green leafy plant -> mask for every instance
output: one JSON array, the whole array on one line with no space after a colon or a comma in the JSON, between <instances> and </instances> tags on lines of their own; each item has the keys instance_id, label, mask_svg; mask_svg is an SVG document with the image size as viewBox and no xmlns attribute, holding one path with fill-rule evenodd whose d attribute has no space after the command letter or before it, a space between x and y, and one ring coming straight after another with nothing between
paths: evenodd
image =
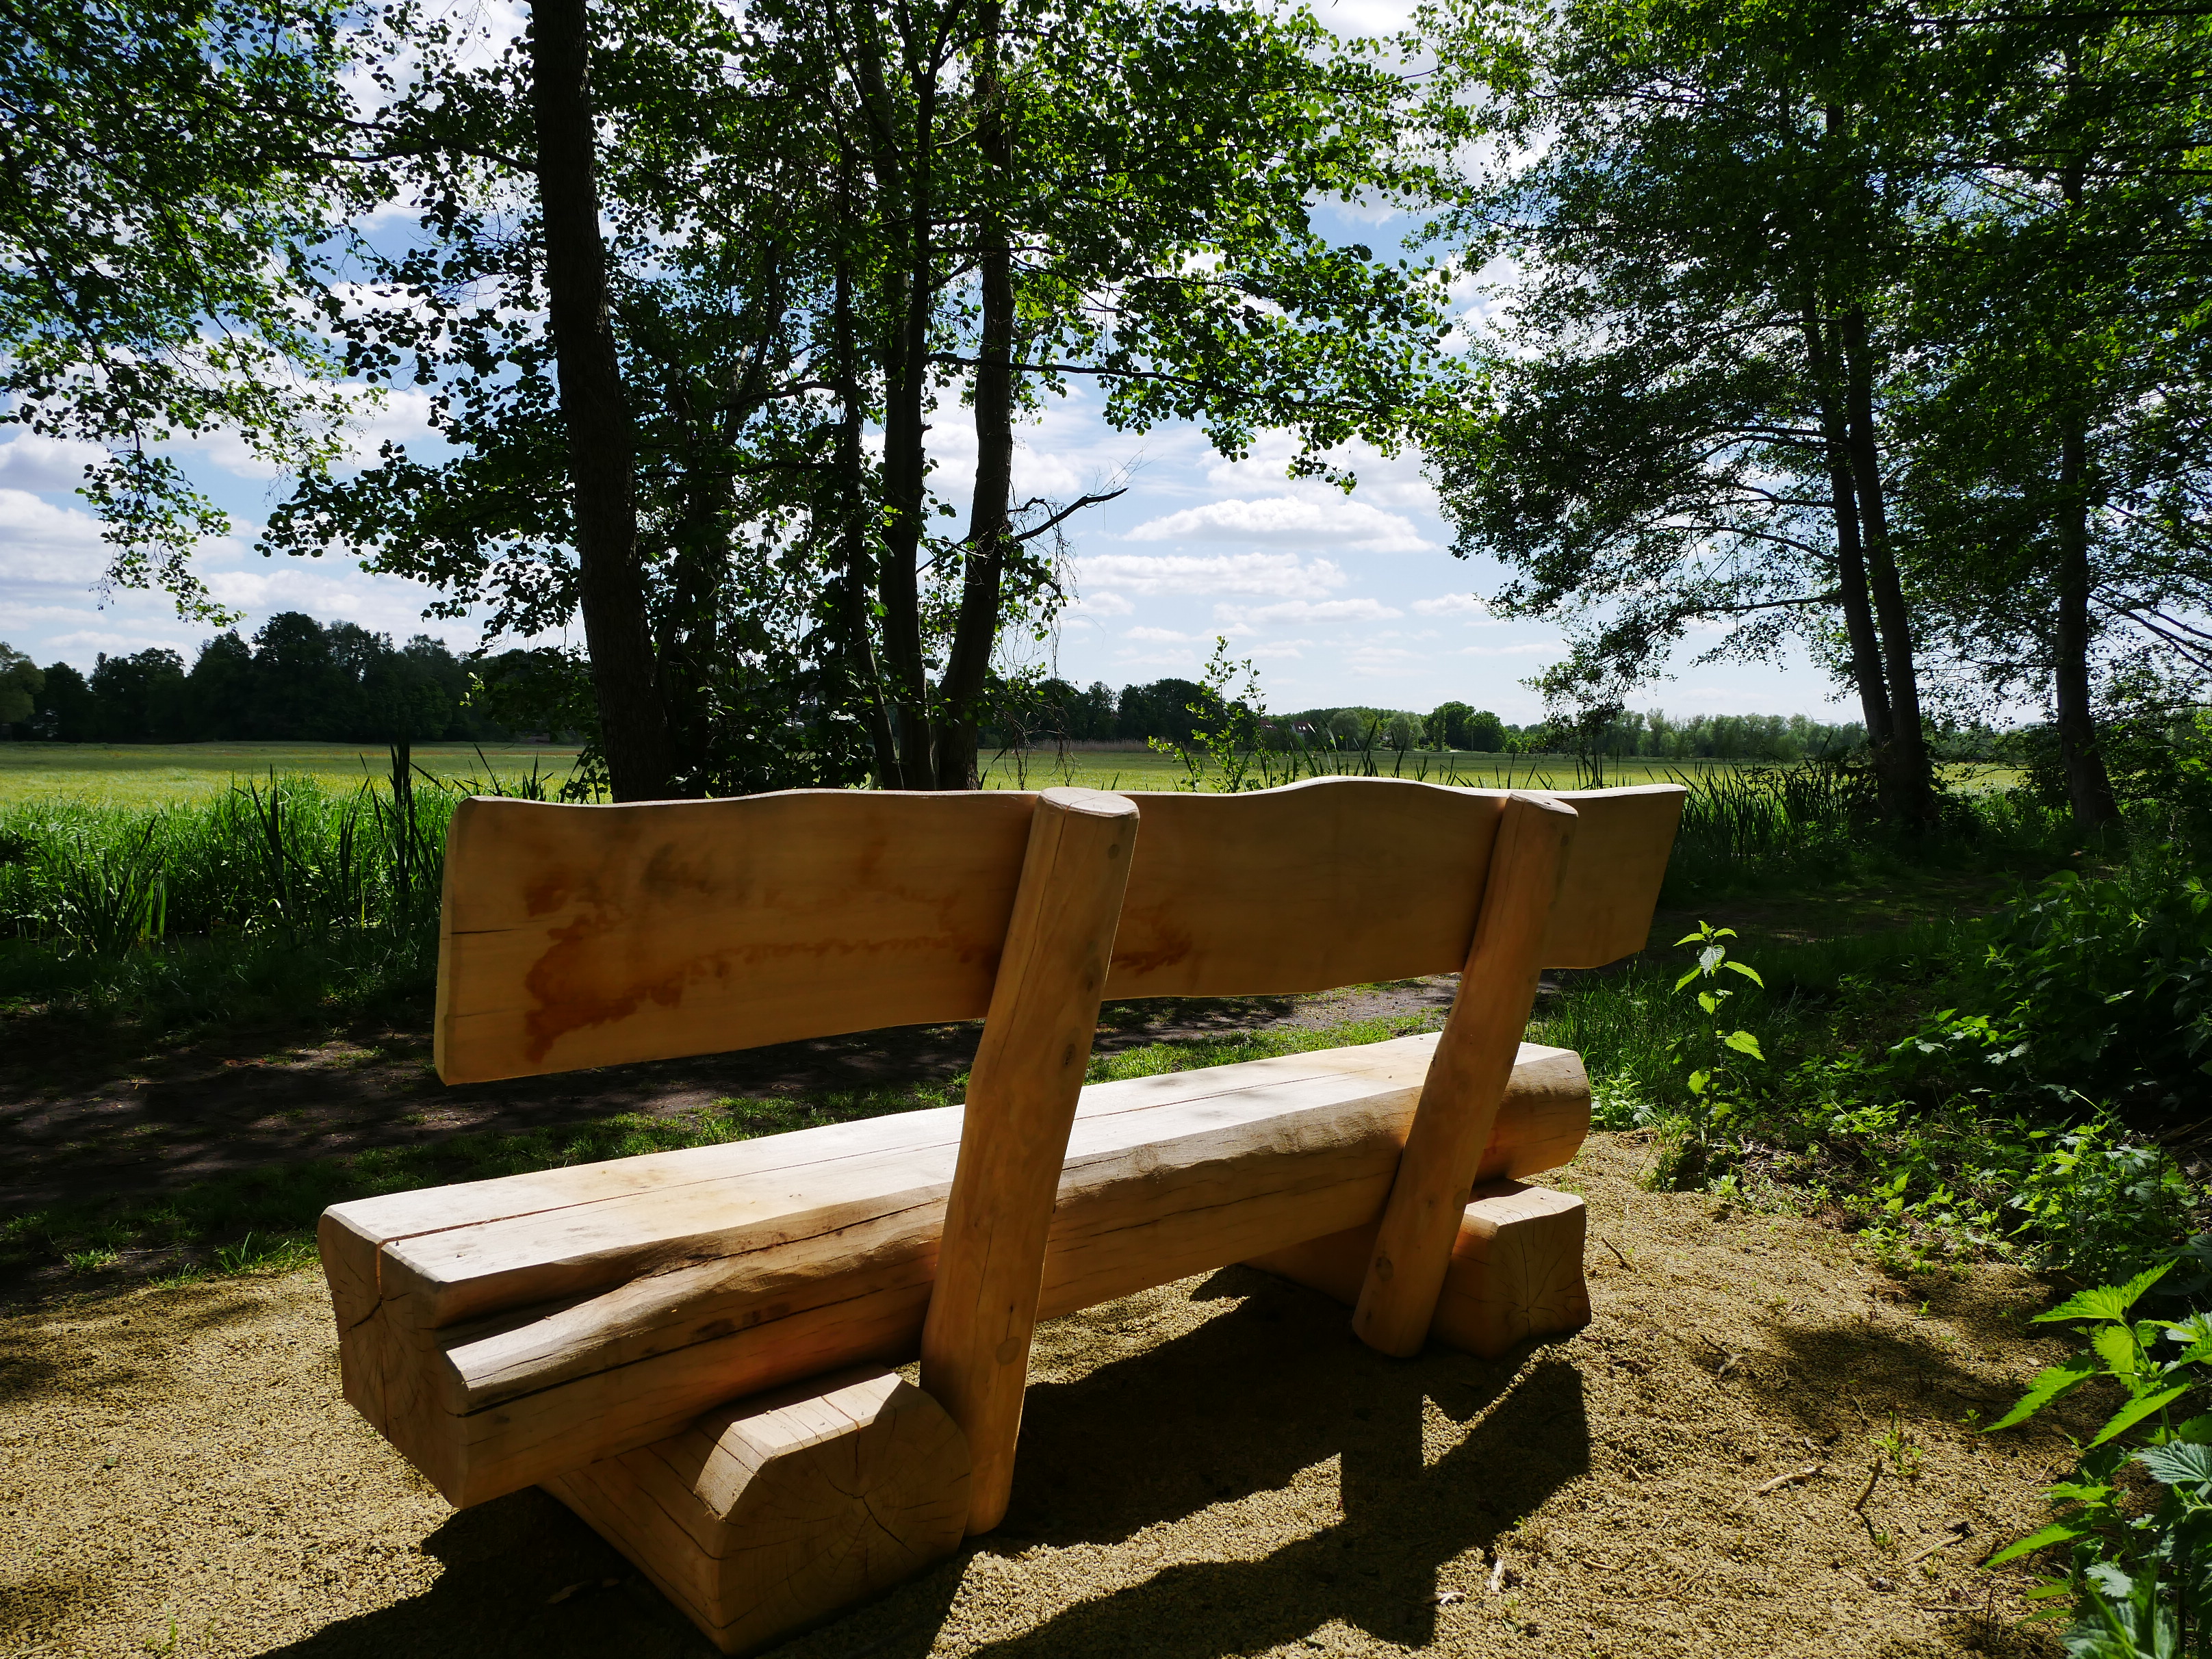
<instances>
[{"instance_id":1,"label":"green leafy plant","mask_svg":"<svg viewBox=\"0 0 2212 1659\"><path fill-rule=\"evenodd\" d=\"M1759 973L1747 963L1731 959L1723 940L1737 937L1734 930L1700 921L1697 931L1676 941L1677 945L1696 945L1697 961L1674 981L1674 993L1691 993L1700 1016L1674 1043L1673 1054L1677 1066L1687 1068L1683 1082L1690 1097L1689 1109L1658 1116L1662 1146L1654 1180L1668 1187L1692 1184L1705 1177L1724 1143L1729 1126L1748 1113L1753 1102L1746 1066L1766 1062L1757 1036L1723 1018L1725 1008L1738 993L1722 975L1729 972L1765 988Z\"/></svg>"},{"instance_id":2,"label":"green leafy plant","mask_svg":"<svg viewBox=\"0 0 2212 1659\"><path fill-rule=\"evenodd\" d=\"M1990 1556L1991 1567L2047 1549L2067 1549L2068 1570L2031 1594L2046 1601L2070 1597L2074 1622L2065 1644L2075 1659L2212 1659L2212 1414L2185 1415L2212 1379L2212 1316L2200 1313L2181 1321L2132 1317L2136 1306L2174 1264L2169 1261L2144 1270L2124 1283L2084 1291L2036 1320L2082 1323L2088 1346L2073 1359L2040 1372L2020 1402L1985 1431L2000 1432L2026 1421L2094 1378L2117 1383L2127 1398L2079 1451L2074 1476L2050 1488L2058 1519Z\"/></svg>"}]
</instances>

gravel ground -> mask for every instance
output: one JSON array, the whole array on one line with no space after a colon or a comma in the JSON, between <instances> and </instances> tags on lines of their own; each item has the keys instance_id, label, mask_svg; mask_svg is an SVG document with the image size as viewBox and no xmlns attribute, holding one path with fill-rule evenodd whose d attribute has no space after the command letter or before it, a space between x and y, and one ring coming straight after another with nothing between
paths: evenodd
<instances>
[{"instance_id":1,"label":"gravel ground","mask_svg":"<svg viewBox=\"0 0 2212 1659\"><path fill-rule=\"evenodd\" d=\"M1552 1182L1588 1196L1595 1323L1578 1335L1486 1363L1445 1352L1394 1362L1352 1340L1340 1308L1255 1272L1234 1267L1059 1320L1040 1331L1015 1502L1006 1525L927 1577L780 1650L788 1659L1361 1654L1921 1656L2057 1652L2049 1638L2016 1631L2027 1574L1978 1569L1988 1550L2044 1518L2038 1489L2064 1458L2056 1428L1984 1443L1963 1426L1969 1411L1993 1417L2057 1347L2025 1324L2049 1290L2008 1268L1893 1284L1836 1234L1797 1219L1717 1211L1711 1197L1647 1193L1634 1180L1646 1149L1603 1134ZM48 1302L0 1322L0 1651L11 1655L702 1656L710 1650L625 1564L553 1501L533 1491L455 1514L339 1401L334 1334L319 1274Z\"/></svg>"}]
</instances>

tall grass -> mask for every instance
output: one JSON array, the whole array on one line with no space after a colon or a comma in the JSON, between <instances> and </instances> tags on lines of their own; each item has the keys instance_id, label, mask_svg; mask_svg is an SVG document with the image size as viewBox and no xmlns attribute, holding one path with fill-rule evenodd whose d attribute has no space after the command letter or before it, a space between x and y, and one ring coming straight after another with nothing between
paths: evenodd
<instances>
[{"instance_id":1,"label":"tall grass","mask_svg":"<svg viewBox=\"0 0 2212 1659\"><path fill-rule=\"evenodd\" d=\"M2077 844L2068 817L2023 790L1942 794L1935 823L1907 831L1883 821L1869 777L1860 769L1819 763L1674 776L1689 792L1668 869L1665 899L1677 904L1698 896L1740 890L1826 886L1841 878L1912 866L1959 866L2057 860Z\"/></svg>"},{"instance_id":2,"label":"tall grass","mask_svg":"<svg viewBox=\"0 0 2212 1659\"><path fill-rule=\"evenodd\" d=\"M439 788L419 790L398 755L392 780L342 790L310 776L276 776L239 783L212 800L145 811L46 800L0 809L0 1005L183 1021L298 1012L332 1001L358 1005L417 994L432 981L445 833L457 798Z\"/></svg>"},{"instance_id":3,"label":"tall grass","mask_svg":"<svg viewBox=\"0 0 2212 1659\"><path fill-rule=\"evenodd\" d=\"M179 1024L347 1011L397 1012L434 981L435 928L445 836L459 793L474 787L514 793L515 784L417 782L403 754L394 754L392 775L346 789L304 775L243 781L207 801L144 810L47 800L0 808L0 1006ZM1690 794L1668 878L1667 901L1676 906L1741 890L1810 890L1904 865L2058 860L2071 843L2065 821L2020 793L1949 797L1936 826L1907 839L1884 828L1863 776L1834 766L1806 766L1686 774ZM1509 781L1539 788L1572 782L1541 773ZM544 779L523 779L519 793L543 793Z\"/></svg>"}]
</instances>

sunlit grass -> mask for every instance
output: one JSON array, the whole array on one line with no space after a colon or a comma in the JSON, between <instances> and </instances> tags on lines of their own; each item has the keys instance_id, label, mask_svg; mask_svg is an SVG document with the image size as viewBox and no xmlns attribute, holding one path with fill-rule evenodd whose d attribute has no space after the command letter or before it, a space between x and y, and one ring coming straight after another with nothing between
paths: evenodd
<instances>
[{"instance_id":1,"label":"sunlit grass","mask_svg":"<svg viewBox=\"0 0 2212 1659\"><path fill-rule=\"evenodd\" d=\"M0 805L56 799L101 805L142 807L189 804L210 799L239 782L276 776L309 776L333 788L349 789L364 781L389 778L389 751L381 746L300 743L244 743L113 745L0 743ZM556 790L574 767L578 751L574 745L501 744L452 744L417 745L411 753L416 766L436 777L459 780L485 777L487 769L511 785L536 769Z\"/></svg>"}]
</instances>

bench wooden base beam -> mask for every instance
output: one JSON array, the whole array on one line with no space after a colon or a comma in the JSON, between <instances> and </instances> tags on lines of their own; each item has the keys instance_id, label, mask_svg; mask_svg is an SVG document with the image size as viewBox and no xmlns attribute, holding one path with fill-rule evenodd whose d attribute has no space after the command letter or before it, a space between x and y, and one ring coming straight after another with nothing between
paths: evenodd
<instances>
[{"instance_id":1,"label":"bench wooden base beam","mask_svg":"<svg viewBox=\"0 0 2212 1659\"><path fill-rule=\"evenodd\" d=\"M1588 1325L1591 1316L1583 1264L1587 1228L1586 1206L1578 1196L1507 1181L1479 1188L1464 1213L1428 1336L1432 1341L1484 1358L1495 1358L1525 1339L1564 1334ZM1348 1305L1357 1301L1377 1230L1370 1225L1346 1231L1253 1259L1246 1263L1321 1291Z\"/></svg>"},{"instance_id":2,"label":"bench wooden base beam","mask_svg":"<svg viewBox=\"0 0 2212 1659\"><path fill-rule=\"evenodd\" d=\"M826 1377L780 1395L738 1401L708 1414L675 1437L554 1478L545 1486L630 1560L726 1655L755 1652L887 1589L955 1551L963 1538L969 1506L969 1472L966 1444L956 1424L928 1394L878 1368Z\"/></svg>"},{"instance_id":3,"label":"bench wooden base beam","mask_svg":"<svg viewBox=\"0 0 2212 1659\"><path fill-rule=\"evenodd\" d=\"M471 1505L671 1436L719 1403L861 1362L902 1364L917 1354L962 1125L957 1109L904 1114L744 1141L348 1203L326 1212L319 1237L337 1318L345 1396L453 1502ZM1095 1085L1083 1091L1049 1225L1037 1316L1049 1317L1373 1221L1380 1214L1437 1038L1419 1037ZM1588 1079L1571 1052L1524 1046L1481 1169L1489 1178L1536 1174L1570 1159L1589 1127Z\"/></svg>"}]
</instances>

